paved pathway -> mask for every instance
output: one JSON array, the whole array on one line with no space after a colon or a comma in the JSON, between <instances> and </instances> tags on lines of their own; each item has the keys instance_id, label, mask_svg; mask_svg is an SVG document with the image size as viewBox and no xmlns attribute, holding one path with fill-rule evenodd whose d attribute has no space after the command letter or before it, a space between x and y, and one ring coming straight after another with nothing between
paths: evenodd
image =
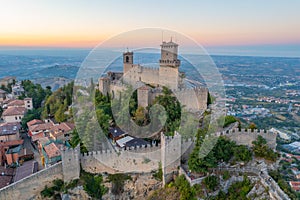
<instances>
[{"instance_id":1,"label":"paved pathway","mask_svg":"<svg viewBox=\"0 0 300 200\"><path fill-rule=\"evenodd\" d=\"M39 164L39 170L43 169L44 168L41 162L41 158L39 153L37 149L35 149L31 143L31 139L27 136L27 133L23 133L21 134L23 139L24 139L24 146L26 149L30 149L34 154L34 160L38 162Z\"/></svg>"}]
</instances>

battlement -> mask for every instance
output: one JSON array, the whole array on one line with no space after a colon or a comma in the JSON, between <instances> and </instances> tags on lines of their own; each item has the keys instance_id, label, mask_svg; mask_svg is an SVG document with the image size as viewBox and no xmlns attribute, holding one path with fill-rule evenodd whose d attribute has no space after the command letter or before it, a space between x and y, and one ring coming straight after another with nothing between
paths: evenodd
<instances>
[{"instance_id":1,"label":"battlement","mask_svg":"<svg viewBox=\"0 0 300 200\"><path fill-rule=\"evenodd\" d=\"M188 88L174 89L170 90L175 93L180 93L178 92L184 93L191 92L204 91L208 89L204 87L190 87L192 88Z\"/></svg>"},{"instance_id":2,"label":"battlement","mask_svg":"<svg viewBox=\"0 0 300 200\"><path fill-rule=\"evenodd\" d=\"M158 72L159 70L160 69L156 67L146 66L138 66L140 67L142 71L149 71Z\"/></svg>"},{"instance_id":3,"label":"battlement","mask_svg":"<svg viewBox=\"0 0 300 200\"><path fill-rule=\"evenodd\" d=\"M252 146L252 142L256 140L259 135L266 139L267 143L270 148L275 149L276 147L276 138L277 134L273 132L268 130L259 129L254 129L253 131L250 129L244 129L240 130L237 128L235 128L228 131L218 132L214 135L219 136L225 136L232 140L236 142L237 144L242 145Z\"/></svg>"},{"instance_id":4,"label":"battlement","mask_svg":"<svg viewBox=\"0 0 300 200\"><path fill-rule=\"evenodd\" d=\"M135 153L142 152L140 153L151 152L157 150L161 148L161 145L156 143L156 142L151 143L153 144L148 145L134 146L120 149L120 150L111 149L101 150L103 151L98 151L86 152L81 154L81 157L87 157L99 155L114 155L119 154L123 152L130 152Z\"/></svg>"},{"instance_id":5,"label":"battlement","mask_svg":"<svg viewBox=\"0 0 300 200\"><path fill-rule=\"evenodd\" d=\"M234 128L232 129L231 129L227 131L218 132L215 134L220 135L224 135L234 133L241 133L239 134L248 133L256 134L267 135L272 135L276 136L278 134L276 133L268 130L262 129L257 129L251 130L253 129L244 129Z\"/></svg>"}]
</instances>

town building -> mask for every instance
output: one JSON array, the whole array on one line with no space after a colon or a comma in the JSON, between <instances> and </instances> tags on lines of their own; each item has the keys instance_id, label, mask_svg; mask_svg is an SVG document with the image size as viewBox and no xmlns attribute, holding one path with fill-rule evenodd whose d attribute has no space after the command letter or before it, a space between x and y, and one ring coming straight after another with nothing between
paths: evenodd
<instances>
[{"instance_id":1,"label":"town building","mask_svg":"<svg viewBox=\"0 0 300 200\"><path fill-rule=\"evenodd\" d=\"M66 122L64 122L57 125L50 127L49 134L50 138L55 139L53 140L69 141L70 139L70 135L73 131L75 129L75 125L72 123Z\"/></svg>"},{"instance_id":2,"label":"town building","mask_svg":"<svg viewBox=\"0 0 300 200\"><path fill-rule=\"evenodd\" d=\"M12 141L0 142L0 166L4 166L6 163L6 155L5 155L7 151L9 148L13 148L23 144L24 141L22 140L14 140Z\"/></svg>"},{"instance_id":3,"label":"town building","mask_svg":"<svg viewBox=\"0 0 300 200\"><path fill-rule=\"evenodd\" d=\"M11 93L14 98L16 98L22 95L22 93L23 95L25 91L22 85L21 84L17 84L13 86L12 89L12 93Z\"/></svg>"},{"instance_id":4,"label":"town building","mask_svg":"<svg viewBox=\"0 0 300 200\"><path fill-rule=\"evenodd\" d=\"M6 87L10 84L12 84L16 82L16 77L12 76L9 76L5 77L1 79L0 80L0 86L2 86Z\"/></svg>"},{"instance_id":5,"label":"town building","mask_svg":"<svg viewBox=\"0 0 300 200\"><path fill-rule=\"evenodd\" d=\"M126 134L128 133L126 133L121 129L117 127L110 127L109 130L109 138L111 138L113 142L115 142L120 139L128 135Z\"/></svg>"},{"instance_id":6,"label":"town building","mask_svg":"<svg viewBox=\"0 0 300 200\"><path fill-rule=\"evenodd\" d=\"M300 190L300 181L289 181L289 184L293 190L299 192Z\"/></svg>"},{"instance_id":7,"label":"town building","mask_svg":"<svg viewBox=\"0 0 300 200\"><path fill-rule=\"evenodd\" d=\"M6 122L21 122L22 119L27 111L28 110L32 110L33 108L32 98L26 98L23 100L9 100L5 102L4 103L3 108L5 109L2 114L2 119Z\"/></svg>"},{"instance_id":8,"label":"town building","mask_svg":"<svg viewBox=\"0 0 300 200\"><path fill-rule=\"evenodd\" d=\"M2 103L5 99L6 101L6 98L7 92L1 89L0 90L0 103Z\"/></svg>"},{"instance_id":9,"label":"town building","mask_svg":"<svg viewBox=\"0 0 300 200\"><path fill-rule=\"evenodd\" d=\"M21 125L18 123L15 122L11 123L1 123L0 126L0 142L3 142L16 140L20 139L20 131Z\"/></svg>"},{"instance_id":10,"label":"town building","mask_svg":"<svg viewBox=\"0 0 300 200\"><path fill-rule=\"evenodd\" d=\"M23 107L9 107L11 108L7 108L2 114L2 117L5 123L6 122L10 123L15 122L21 122L22 118L23 118L26 112L26 109Z\"/></svg>"},{"instance_id":11,"label":"town building","mask_svg":"<svg viewBox=\"0 0 300 200\"><path fill-rule=\"evenodd\" d=\"M28 122L27 124L28 126L28 136L32 137L32 136L42 132L46 135L49 135L50 129L54 126L56 125L51 121L46 123L42 122L44 123L39 123L39 121L36 121L36 123L32 123Z\"/></svg>"}]
</instances>

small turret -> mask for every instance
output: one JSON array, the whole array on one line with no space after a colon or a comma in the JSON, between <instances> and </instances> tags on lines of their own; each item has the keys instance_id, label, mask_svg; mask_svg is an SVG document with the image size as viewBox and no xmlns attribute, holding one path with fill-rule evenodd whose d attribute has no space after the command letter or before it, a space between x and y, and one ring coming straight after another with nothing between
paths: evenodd
<instances>
[{"instance_id":1,"label":"small turret","mask_svg":"<svg viewBox=\"0 0 300 200\"><path fill-rule=\"evenodd\" d=\"M128 52L124 52L123 55L123 68L124 74L128 72L133 66L133 52L127 51Z\"/></svg>"}]
</instances>

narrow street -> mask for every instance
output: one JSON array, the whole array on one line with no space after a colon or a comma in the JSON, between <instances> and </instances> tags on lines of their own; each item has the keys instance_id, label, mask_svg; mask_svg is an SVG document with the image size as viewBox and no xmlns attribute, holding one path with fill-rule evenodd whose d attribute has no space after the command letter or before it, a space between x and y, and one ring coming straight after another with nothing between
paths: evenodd
<instances>
[{"instance_id":1,"label":"narrow street","mask_svg":"<svg viewBox=\"0 0 300 200\"><path fill-rule=\"evenodd\" d=\"M28 138L27 133L21 133L21 136L24 141L24 144L23 144L26 149L30 149L34 154L34 160L38 162L39 163L39 167L38 170L40 170L44 168L42 164L40 155L37 149L35 149L31 143L31 141L29 137Z\"/></svg>"}]
</instances>

